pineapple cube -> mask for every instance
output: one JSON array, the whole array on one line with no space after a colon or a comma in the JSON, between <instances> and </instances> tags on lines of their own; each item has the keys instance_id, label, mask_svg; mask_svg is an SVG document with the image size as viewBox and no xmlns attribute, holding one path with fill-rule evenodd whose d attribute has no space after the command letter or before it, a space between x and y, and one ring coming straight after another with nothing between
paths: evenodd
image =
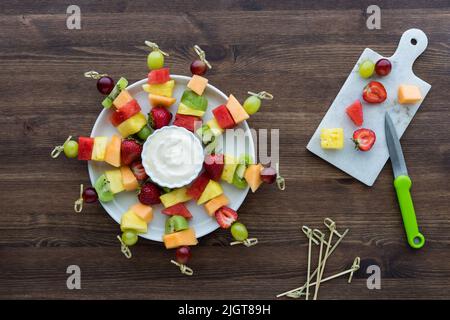
<instances>
[{"instance_id":1,"label":"pineapple cube","mask_svg":"<svg viewBox=\"0 0 450 320\"><path fill-rule=\"evenodd\" d=\"M232 184L233 180L234 174L239 163L237 159L236 159L232 156L224 154L224 168L221 177L221 179L231 184Z\"/></svg>"},{"instance_id":2,"label":"pineapple cube","mask_svg":"<svg viewBox=\"0 0 450 320\"><path fill-rule=\"evenodd\" d=\"M187 87L197 94L201 96L203 93L207 85L208 81L209 80L205 78L198 75L193 75L190 81L188 82Z\"/></svg>"},{"instance_id":3,"label":"pineapple cube","mask_svg":"<svg viewBox=\"0 0 450 320\"><path fill-rule=\"evenodd\" d=\"M94 144L92 153L91 160L98 161L104 161L106 152L108 138L106 137L95 137L94 140Z\"/></svg>"},{"instance_id":4,"label":"pineapple cube","mask_svg":"<svg viewBox=\"0 0 450 320\"><path fill-rule=\"evenodd\" d=\"M185 187L181 187L183 188L176 189L170 192L160 196L160 199L165 208L167 208L177 204L180 203L188 201L192 199L186 192L187 192L187 188Z\"/></svg>"},{"instance_id":5,"label":"pineapple cube","mask_svg":"<svg viewBox=\"0 0 450 320\"><path fill-rule=\"evenodd\" d=\"M109 183L110 191L114 194L121 192L125 190L124 187L122 180L122 173L120 169L115 169L113 170L109 170L105 171L105 176Z\"/></svg>"},{"instance_id":6,"label":"pineapple cube","mask_svg":"<svg viewBox=\"0 0 450 320\"><path fill-rule=\"evenodd\" d=\"M209 127L214 136L219 136L225 131L219 125L216 119L214 118L213 118L206 123Z\"/></svg>"},{"instance_id":7,"label":"pineapple cube","mask_svg":"<svg viewBox=\"0 0 450 320\"><path fill-rule=\"evenodd\" d=\"M321 147L324 149L342 149L344 146L344 135L343 128L332 128L326 129L322 129L320 137L321 139Z\"/></svg>"},{"instance_id":8,"label":"pineapple cube","mask_svg":"<svg viewBox=\"0 0 450 320\"><path fill-rule=\"evenodd\" d=\"M151 94L156 95L167 97L172 97L175 84L175 80L171 80L161 84L145 84L142 86L144 91L145 91Z\"/></svg>"},{"instance_id":9,"label":"pineapple cube","mask_svg":"<svg viewBox=\"0 0 450 320\"><path fill-rule=\"evenodd\" d=\"M117 128L121 135L125 138L140 131L147 123L147 120L144 115L145 114L139 113L136 114L120 124Z\"/></svg>"},{"instance_id":10,"label":"pineapple cube","mask_svg":"<svg viewBox=\"0 0 450 320\"><path fill-rule=\"evenodd\" d=\"M220 184L214 180L210 180L207 185L197 202L198 206L214 198L223 194L223 190Z\"/></svg>"},{"instance_id":11,"label":"pineapple cube","mask_svg":"<svg viewBox=\"0 0 450 320\"><path fill-rule=\"evenodd\" d=\"M129 210L122 215L121 220L121 231L131 230L135 230L138 233L147 233L147 229L148 227L146 222L139 217L131 210Z\"/></svg>"}]
</instances>

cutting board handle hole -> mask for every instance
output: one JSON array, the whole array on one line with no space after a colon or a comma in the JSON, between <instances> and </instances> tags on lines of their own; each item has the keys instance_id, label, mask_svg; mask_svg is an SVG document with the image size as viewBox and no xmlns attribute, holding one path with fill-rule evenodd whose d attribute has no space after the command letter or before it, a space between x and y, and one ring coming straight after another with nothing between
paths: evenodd
<instances>
[{"instance_id":1,"label":"cutting board handle hole","mask_svg":"<svg viewBox=\"0 0 450 320\"><path fill-rule=\"evenodd\" d=\"M417 39L413 38L410 40L410 41L412 45L415 45L413 46L417 45Z\"/></svg>"}]
</instances>

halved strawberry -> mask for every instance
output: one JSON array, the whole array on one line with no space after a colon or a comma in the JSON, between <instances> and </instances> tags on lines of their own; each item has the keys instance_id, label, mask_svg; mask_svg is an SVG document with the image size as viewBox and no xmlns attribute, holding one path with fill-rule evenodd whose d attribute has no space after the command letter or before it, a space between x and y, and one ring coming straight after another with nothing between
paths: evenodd
<instances>
[{"instance_id":1,"label":"halved strawberry","mask_svg":"<svg viewBox=\"0 0 450 320\"><path fill-rule=\"evenodd\" d=\"M363 122L363 112L362 105L360 101L361 100L355 100L351 105L346 108L346 112L347 114L357 127L358 126L362 126Z\"/></svg>"},{"instance_id":2,"label":"halved strawberry","mask_svg":"<svg viewBox=\"0 0 450 320\"><path fill-rule=\"evenodd\" d=\"M356 130L353 134L353 140L355 144L355 149L362 151L369 151L372 147L374 144L376 140L376 136L375 132L369 129L363 128Z\"/></svg>"},{"instance_id":3,"label":"halved strawberry","mask_svg":"<svg viewBox=\"0 0 450 320\"><path fill-rule=\"evenodd\" d=\"M230 208L226 206L223 206L215 212L215 216L217 221L221 228L227 229L230 228L233 223L238 220L238 216L237 212Z\"/></svg>"},{"instance_id":4,"label":"halved strawberry","mask_svg":"<svg viewBox=\"0 0 450 320\"><path fill-rule=\"evenodd\" d=\"M170 216L177 215L183 216L184 218L188 219L192 218L192 215L185 205L184 203L179 203L167 208L166 207L163 211L162 209L162 213Z\"/></svg>"},{"instance_id":5,"label":"halved strawberry","mask_svg":"<svg viewBox=\"0 0 450 320\"><path fill-rule=\"evenodd\" d=\"M148 177L142 164L142 160L138 160L131 163L130 168L138 181L144 181L148 179Z\"/></svg>"}]
</instances>

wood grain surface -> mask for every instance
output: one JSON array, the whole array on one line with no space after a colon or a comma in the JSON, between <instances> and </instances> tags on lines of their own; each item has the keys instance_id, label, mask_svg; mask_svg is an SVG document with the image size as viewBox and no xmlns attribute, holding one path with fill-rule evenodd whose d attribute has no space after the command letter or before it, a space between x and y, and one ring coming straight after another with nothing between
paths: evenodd
<instances>
[{"instance_id":1,"label":"wood grain surface","mask_svg":"<svg viewBox=\"0 0 450 320\"><path fill-rule=\"evenodd\" d=\"M381 8L382 30L367 30L365 9L374 1L224 1L143 1L74 1L81 9L81 30L67 30L66 24L68 1L6 1L0 1L0 73L1 87L0 110L0 298L90 299L123 298L154 299L272 299L278 293L303 284L306 271L307 242L299 228L304 225L323 229L323 219L328 216L337 222L339 230L350 228L349 234L327 263L326 276L349 268L355 256L361 257L362 266L351 285L342 277L321 286L319 299L450 299L450 174L450 113L450 3L446 1L376 1ZM250 194L239 212L241 219L261 242L255 248L229 247L229 231L218 231L204 237L194 251L190 265L195 271L195 277L182 276L169 261L174 255L159 243L142 240L133 249L134 259L126 260L120 252L116 238L118 226L98 204L85 206L83 213L75 214L72 208L80 183L89 184L86 163L62 158L53 161L48 154L69 135L89 135L100 109L101 98L92 82L81 75L88 70L106 71L116 79L123 75L132 82L146 77L146 53L143 40L154 40L172 55L167 62L174 74L189 74L189 63L193 58L192 45L198 44L205 49L214 68L208 75L210 82L225 92L233 92L241 101L249 90L265 90L273 93L277 99L268 103L248 121L252 128L280 128L280 166L288 187L283 193L266 186L255 194ZM364 48L369 47L384 55L393 54L402 33L412 27L422 28L429 37L429 47L414 65L415 73L433 87L401 141L413 183L413 195L418 219L427 243L422 250L414 251L407 246L394 190L391 167L388 163L372 188L368 188L308 152L305 146ZM74 263L82 269L82 290L68 290L66 268ZM381 290L368 290L366 267L374 264L381 267Z\"/></svg>"}]
</instances>

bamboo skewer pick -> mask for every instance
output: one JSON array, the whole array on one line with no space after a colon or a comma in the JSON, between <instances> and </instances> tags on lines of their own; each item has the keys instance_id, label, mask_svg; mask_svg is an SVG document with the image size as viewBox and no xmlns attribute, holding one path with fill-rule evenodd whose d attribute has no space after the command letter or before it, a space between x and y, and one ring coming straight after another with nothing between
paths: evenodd
<instances>
[{"instance_id":1,"label":"bamboo skewer pick","mask_svg":"<svg viewBox=\"0 0 450 320\"><path fill-rule=\"evenodd\" d=\"M313 236L312 230L308 227L306 226L302 226L302 230L306 235L309 240L308 243L308 253L307 272L307 276L306 287L307 285L306 292L306 300L309 300L309 291L310 275L311 255L311 248L312 244ZM316 244L318 244L315 239L314 240Z\"/></svg>"},{"instance_id":2,"label":"bamboo skewer pick","mask_svg":"<svg viewBox=\"0 0 450 320\"><path fill-rule=\"evenodd\" d=\"M329 228L330 230L330 234L329 239L327 243L327 246L321 268L318 273L318 279L315 292L315 300L316 298L316 292L317 294L320 286L320 280L322 279L327 260L329 251L331 246L333 235L334 235L335 225L334 221L332 221L332 223Z\"/></svg>"},{"instance_id":3,"label":"bamboo skewer pick","mask_svg":"<svg viewBox=\"0 0 450 320\"><path fill-rule=\"evenodd\" d=\"M313 233L320 241L320 247L318 261L318 267L317 267L319 271L317 272L316 283L318 283L319 285L316 286L315 289L313 300L317 300L318 291L320 284L320 282L321 278L320 279L321 271L322 259L322 255L324 240L325 235L319 230L314 228Z\"/></svg>"}]
</instances>

